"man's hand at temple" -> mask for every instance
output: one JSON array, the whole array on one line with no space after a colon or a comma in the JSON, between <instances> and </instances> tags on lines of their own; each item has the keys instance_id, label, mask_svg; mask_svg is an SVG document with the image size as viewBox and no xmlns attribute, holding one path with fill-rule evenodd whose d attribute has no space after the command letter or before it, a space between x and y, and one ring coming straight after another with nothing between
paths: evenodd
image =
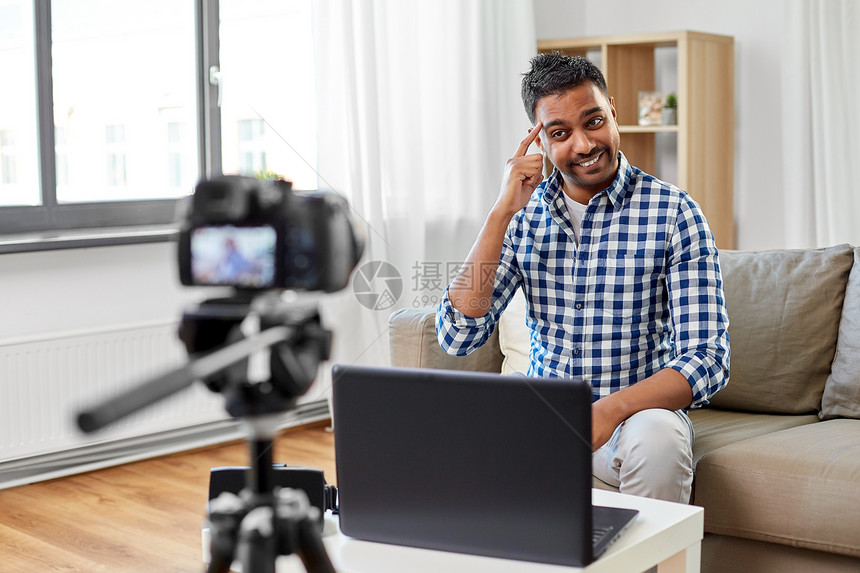
<instances>
[{"instance_id":1,"label":"man's hand at temple","mask_svg":"<svg viewBox=\"0 0 860 573\"><path fill-rule=\"evenodd\" d=\"M507 227L513 216L527 205L532 194L542 180L543 162L543 154L527 154L529 148L539 135L543 125L539 122L530 130L529 134L520 144L514 155L507 161L498 199L487 218L460 272L449 287L449 296L452 306L467 316L478 318L484 315L490 307L492 300L494 274L486 275L479 270L488 266L495 268L498 264Z\"/></svg>"}]
</instances>

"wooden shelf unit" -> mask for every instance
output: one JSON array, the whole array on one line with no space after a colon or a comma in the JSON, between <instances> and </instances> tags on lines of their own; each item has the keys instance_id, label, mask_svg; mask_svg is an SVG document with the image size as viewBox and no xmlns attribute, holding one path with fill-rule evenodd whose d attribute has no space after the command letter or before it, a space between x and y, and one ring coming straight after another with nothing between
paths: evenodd
<instances>
[{"instance_id":1,"label":"wooden shelf unit","mask_svg":"<svg viewBox=\"0 0 860 573\"><path fill-rule=\"evenodd\" d=\"M537 50L542 53L558 51L569 55L592 56L605 75L610 95L615 99L622 149L632 164L689 192L702 208L714 234L719 248L732 249L735 245L733 197L734 167L734 42L733 37L687 31L654 34L592 37L539 41ZM675 91L678 98L677 126L638 126L638 91ZM656 86L655 51L658 47L677 49L677 86ZM656 135L663 133L676 134L677 176L669 178L659 172Z\"/></svg>"}]
</instances>

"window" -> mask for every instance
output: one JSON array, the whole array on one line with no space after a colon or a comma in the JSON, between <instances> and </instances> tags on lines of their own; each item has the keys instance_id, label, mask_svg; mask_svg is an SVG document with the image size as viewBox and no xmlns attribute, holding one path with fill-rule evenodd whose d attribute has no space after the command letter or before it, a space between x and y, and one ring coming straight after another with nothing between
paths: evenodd
<instances>
[{"instance_id":1,"label":"window","mask_svg":"<svg viewBox=\"0 0 860 573\"><path fill-rule=\"evenodd\" d=\"M109 125L106 129L105 141L107 173L106 183L109 187L125 187L127 182L126 169L125 134L123 125Z\"/></svg>"},{"instance_id":2,"label":"window","mask_svg":"<svg viewBox=\"0 0 860 573\"><path fill-rule=\"evenodd\" d=\"M2 173L2 184L11 186L17 184L17 168L14 131L6 129L0 132L0 158L3 158L0 162L0 173Z\"/></svg>"},{"instance_id":3,"label":"window","mask_svg":"<svg viewBox=\"0 0 860 573\"><path fill-rule=\"evenodd\" d=\"M168 186L174 188L178 188L182 187L184 181L183 176L183 136L182 138L183 127L181 123L175 121L167 123L167 140L166 144L167 152L167 175L166 180Z\"/></svg>"},{"instance_id":4,"label":"window","mask_svg":"<svg viewBox=\"0 0 860 573\"><path fill-rule=\"evenodd\" d=\"M33 64L35 56L34 16L31 2L16 2L2 1L0 5L0 64L3 86L0 90L0 206L29 206L39 204L38 184L38 153L35 70Z\"/></svg>"},{"instance_id":5,"label":"window","mask_svg":"<svg viewBox=\"0 0 860 573\"><path fill-rule=\"evenodd\" d=\"M51 0L53 111L53 123L67 127L69 183L57 191L57 202L61 204L110 201L175 199L192 191L165 185L164 171L152 167L164 147L160 118L164 109L170 107L176 116L193 124L197 112L196 79L195 11L193 2L170 0L127 0L107 3L95 0ZM187 157L187 168L198 173L197 153Z\"/></svg>"},{"instance_id":6,"label":"window","mask_svg":"<svg viewBox=\"0 0 860 573\"><path fill-rule=\"evenodd\" d=\"M253 175L258 172L266 172L266 160L265 147L263 142L264 128L263 120L255 119L248 120L240 120L238 130L239 140L238 144L239 150L239 159L238 172L245 175Z\"/></svg>"},{"instance_id":7,"label":"window","mask_svg":"<svg viewBox=\"0 0 860 573\"><path fill-rule=\"evenodd\" d=\"M257 0L251 3L240 0L220 0L219 53L219 69L223 83L220 146L223 172L255 175L261 170L290 179L296 189L313 189L317 187L316 161L317 137L315 75L311 18L311 0Z\"/></svg>"},{"instance_id":8,"label":"window","mask_svg":"<svg viewBox=\"0 0 860 573\"><path fill-rule=\"evenodd\" d=\"M0 233L160 224L172 223L176 200L190 193L199 179L225 173L274 173L292 180L297 188L316 188L316 117L311 0L129 0L108 3L101 0L0 0L0 58L4 87L0 92Z\"/></svg>"}]
</instances>

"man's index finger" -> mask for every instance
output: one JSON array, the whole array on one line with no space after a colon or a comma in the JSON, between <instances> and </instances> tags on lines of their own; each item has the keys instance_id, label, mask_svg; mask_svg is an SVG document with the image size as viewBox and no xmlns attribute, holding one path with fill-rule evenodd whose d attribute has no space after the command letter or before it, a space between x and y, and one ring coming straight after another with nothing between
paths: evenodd
<instances>
[{"instance_id":1,"label":"man's index finger","mask_svg":"<svg viewBox=\"0 0 860 573\"><path fill-rule=\"evenodd\" d=\"M514 157L520 157L525 156L530 146L536 139L539 133L542 128L542 123L538 122L530 131L526 138L521 142Z\"/></svg>"}]
</instances>

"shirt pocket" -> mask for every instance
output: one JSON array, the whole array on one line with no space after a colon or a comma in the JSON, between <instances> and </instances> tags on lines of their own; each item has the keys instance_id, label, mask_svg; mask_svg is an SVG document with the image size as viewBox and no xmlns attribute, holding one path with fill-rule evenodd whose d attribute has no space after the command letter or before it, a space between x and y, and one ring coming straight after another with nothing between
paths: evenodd
<instances>
[{"instance_id":1,"label":"shirt pocket","mask_svg":"<svg viewBox=\"0 0 860 573\"><path fill-rule=\"evenodd\" d=\"M654 312L661 299L662 285L664 274L663 257L656 250L640 250L630 253L620 253L598 259L595 286L595 304L599 312L616 324L624 324L642 320Z\"/></svg>"}]
</instances>

